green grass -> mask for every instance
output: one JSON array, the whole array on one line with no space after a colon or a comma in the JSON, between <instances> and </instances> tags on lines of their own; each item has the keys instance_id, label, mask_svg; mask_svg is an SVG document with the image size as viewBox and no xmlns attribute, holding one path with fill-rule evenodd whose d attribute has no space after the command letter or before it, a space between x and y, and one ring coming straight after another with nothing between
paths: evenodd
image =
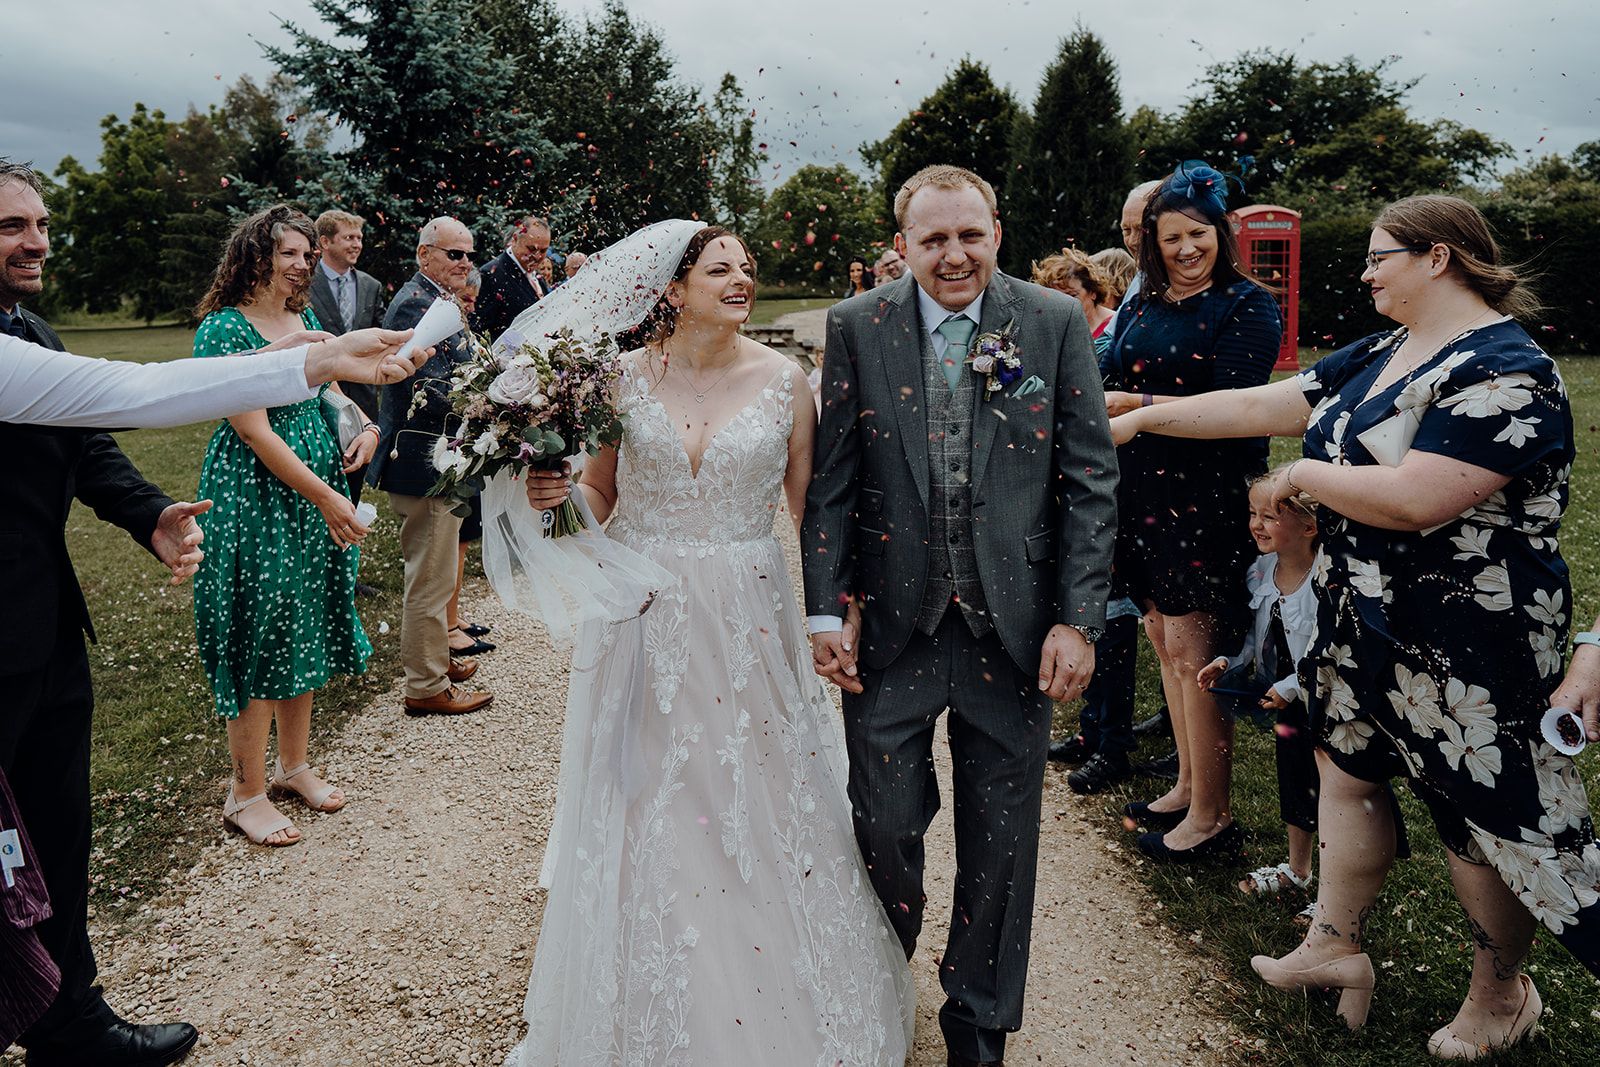
<instances>
[{"instance_id":1,"label":"green grass","mask_svg":"<svg viewBox=\"0 0 1600 1067\"><path fill-rule=\"evenodd\" d=\"M1471 958L1467 925L1451 888L1443 849L1425 807L1397 783L1414 857L1396 862L1382 893L1366 946L1380 972L1371 1018L1364 1029L1351 1035L1333 1015L1333 996L1288 994L1264 986L1247 965L1253 954L1281 955L1297 943L1302 931L1291 920L1306 901L1298 895L1267 904L1247 902L1235 887L1244 870L1286 859L1286 845L1279 815L1272 738L1265 731L1240 723L1233 788L1233 814L1250 832L1243 864L1193 868L1135 863L1136 850L1126 850L1131 869L1154 891L1172 928L1192 941L1222 980L1214 987L1246 1042L1237 1052L1238 1061L1252 1064L1399 1067L1427 1062L1425 1038L1453 1016L1466 990ZM1600 428L1590 422L1600 411L1600 361L1569 357L1560 361L1573 405L1579 454L1562 532L1563 553L1573 574L1575 630L1586 628L1600 606L1600 500ZM1528 966L1546 1004L1542 1035L1492 1061L1507 1065L1600 1063L1600 985L1541 926ZM1162 703L1153 652L1142 641L1137 705L1147 713ZM1136 779L1131 787L1105 796L1106 819L1115 821L1127 800L1152 798L1163 784ZM1600 800L1600 766L1592 754L1579 761L1592 803ZM1274 441L1274 458L1280 462L1298 454L1298 441ZM1146 744L1137 758L1148 759L1171 748L1166 741Z\"/></svg>"},{"instance_id":2,"label":"green grass","mask_svg":"<svg viewBox=\"0 0 1600 1067\"><path fill-rule=\"evenodd\" d=\"M89 650L97 697L91 780L95 828L91 877L96 907L123 909L158 892L213 834L226 786L227 753L224 726L211 710L209 687L196 654L189 585L169 586L159 565L132 540L79 505L74 507L67 526L70 551L95 620L100 642ZM356 601L376 651L361 679L336 679L317 694L312 759L317 760L318 740L336 731L346 715L388 687L398 672L399 597L401 573L396 522L382 493L368 493L381 517L363 549L362 580L381 589L381 595ZM118 442L147 478L178 499L193 499L204 454L215 424L117 434ZM68 349L83 354L147 360L189 355L193 332L178 327L60 330ZM377 632L384 619L392 629L386 636Z\"/></svg>"},{"instance_id":3,"label":"green grass","mask_svg":"<svg viewBox=\"0 0 1600 1067\"><path fill-rule=\"evenodd\" d=\"M838 301L834 298L770 298L762 295L755 303L751 311L749 322L752 325L770 325L779 317L788 313L829 307Z\"/></svg>"}]
</instances>

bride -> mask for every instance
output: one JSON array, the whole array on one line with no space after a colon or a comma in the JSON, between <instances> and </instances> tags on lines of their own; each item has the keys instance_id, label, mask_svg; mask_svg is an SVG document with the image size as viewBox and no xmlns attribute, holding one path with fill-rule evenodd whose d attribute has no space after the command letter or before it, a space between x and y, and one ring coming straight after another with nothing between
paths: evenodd
<instances>
[{"instance_id":1,"label":"bride","mask_svg":"<svg viewBox=\"0 0 1600 1067\"><path fill-rule=\"evenodd\" d=\"M560 794L545 866L548 893L525 1008L528 1035L506 1061L513 1067L599 1065L902 1065L911 1043L915 997L908 965L870 885L852 834L838 717L813 674L809 646L773 521L782 503L798 525L810 473L816 419L804 373L791 360L740 335L755 297L755 266L744 241L721 227L678 222L656 225L596 258L639 262L637 287L655 304L647 346L628 354L620 399L627 427L620 448L590 458L577 488L614 538L677 576L641 619L620 625L587 624L576 643L562 758ZM570 489L565 475L529 476L527 499L540 510L558 505ZM529 336L565 304L516 325Z\"/></svg>"}]
</instances>

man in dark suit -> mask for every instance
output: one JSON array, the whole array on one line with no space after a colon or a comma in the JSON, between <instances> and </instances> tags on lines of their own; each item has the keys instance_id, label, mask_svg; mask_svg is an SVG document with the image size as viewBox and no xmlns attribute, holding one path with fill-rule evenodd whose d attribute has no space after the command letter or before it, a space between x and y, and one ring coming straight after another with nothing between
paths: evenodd
<instances>
[{"instance_id":1,"label":"man in dark suit","mask_svg":"<svg viewBox=\"0 0 1600 1067\"><path fill-rule=\"evenodd\" d=\"M473 331L487 343L492 343L520 313L543 297L552 286L540 274L541 267L547 263L552 234L546 219L530 215L517 222L511 232L506 250L482 268L483 283L471 324Z\"/></svg>"},{"instance_id":2,"label":"man in dark suit","mask_svg":"<svg viewBox=\"0 0 1600 1067\"><path fill-rule=\"evenodd\" d=\"M95 636L68 552L64 528L74 497L125 530L182 578L198 566L199 529L193 517L209 505L177 504L144 479L108 434L0 424L0 455L7 456L9 498L0 521L0 685L8 696L0 715L0 767L8 777L48 891L54 915L36 928L42 944L61 970L61 988L48 1010L20 1037L31 1067L162 1065L182 1059L199 1037L189 1024L139 1026L123 1022L102 999L87 930L88 870L90 843L89 757L93 695L84 635ZM59 351L64 347L51 327L20 304L42 292L42 267L48 252L48 220L39 179L30 168L0 160L0 330Z\"/></svg>"},{"instance_id":3,"label":"man in dark suit","mask_svg":"<svg viewBox=\"0 0 1600 1067\"><path fill-rule=\"evenodd\" d=\"M955 800L955 915L939 972L947 997L939 1017L951 1065L998 1064L1008 1035L1021 1025L1052 701L1077 697L1091 676L1108 595L1117 470L1096 362L1082 309L1063 294L1005 276L994 269L1001 235L992 187L969 170L930 167L909 179L896 197L897 244L911 275L839 303L828 314L820 425L802 532L805 586L816 671L842 687L854 826L872 881L909 959L924 916L922 838L939 804L931 750L937 716L947 710Z\"/></svg>"},{"instance_id":4,"label":"man in dark suit","mask_svg":"<svg viewBox=\"0 0 1600 1067\"><path fill-rule=\"evenodd\" d=\"M369 472L369 484L388 492L394 512L402 519L400 539L405 569L401 640L405 710L410 715L457 714L478 710L493 699L489 692L470 692L455 686L476 672L477 664L451 658L448 637L447 606L456 586L461 518L454 513L456 499L430 494L438 475L431 459L436 440L447 431L452 414L447 398L452 367L470 357L464 330L446 339L412 379L383 387L379 410L380 442ZM435 300L463 288L472 269L473 236L460 221L443 216L426 223L419 236L418 271L397 293L385 314L384 328L404 330L415 326Z\"/></svg>"},{"instance_id":5,"label":"man in dark suit","mask_svg":"<svg viewBox=\"0 0 1600 1067\"><path fill-rule=\"evenodd\" d=\"M384 311L383 287L373 276L357 269L356 264L362 252L364 220L359 216L339 210L328 210L318 216L315 226L320 254L319 268L312 272L310 303L323 329L335 335L380 325ZM369 419L376 420L379 414L378 389L370 383L339 382L340 389L359 406ZM364 467L348 473L350 495L353 502L359 503L366 471Z\"/></svg>"}]
</instances>

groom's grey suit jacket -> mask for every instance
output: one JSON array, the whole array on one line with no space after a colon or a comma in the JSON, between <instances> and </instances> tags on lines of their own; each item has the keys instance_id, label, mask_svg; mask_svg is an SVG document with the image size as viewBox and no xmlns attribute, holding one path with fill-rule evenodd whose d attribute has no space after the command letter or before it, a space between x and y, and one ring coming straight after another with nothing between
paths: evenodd
<instances>
[{"instance_id":1,"label":"groom's grey suit jacket","mask_svg":"<svg viewBox=\"0 0 1600 1067\"><path fill-rule=\"evenodd\" d=\"M1116 455L1110 437L1099 371L1081 306L1068 296L996 272L985 293L978 336L1010 326L1023 364L1020 380L990 398L976 381L970 437L971 538L987 610L1004 647L1022 671L1035 671L1046 632L1059 622L1103 628L1115 528ZM822 412L802 534L807 613L841 616L850 596L864 597L860 657L869 669L883 669L903 651L917 623L929 577L930 457L948 456L950 442L930 442L923 334L914 277L908 273L898 281L836 304L828 313L822 383ZM1034 375L1045 388L1025 396L1014 395Z\"/></svg>"}]
</instances>

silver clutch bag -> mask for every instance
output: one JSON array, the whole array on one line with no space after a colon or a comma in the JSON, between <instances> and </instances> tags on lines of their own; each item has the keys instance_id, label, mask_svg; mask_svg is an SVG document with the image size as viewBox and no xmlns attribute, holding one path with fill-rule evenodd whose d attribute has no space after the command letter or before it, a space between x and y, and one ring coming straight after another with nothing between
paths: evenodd
<instances>
[{"instance_id":1,"label":"silver clutch bag","mask_svg":"<svg viewBox=\"0 0 1600 1067\"><path fill-rule=\"evenodd\" d=\"M342 394L331 389L324 389L320 397L322 414L338 444L341 454L347 451L364 429L366 420L358 405L352 400Z\"/></svg>"}]
</instances>

